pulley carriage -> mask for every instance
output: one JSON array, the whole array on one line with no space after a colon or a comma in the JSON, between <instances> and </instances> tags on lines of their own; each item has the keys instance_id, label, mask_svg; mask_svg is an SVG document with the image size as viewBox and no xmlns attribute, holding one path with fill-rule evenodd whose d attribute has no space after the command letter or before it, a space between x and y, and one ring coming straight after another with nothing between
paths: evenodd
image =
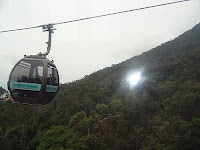
<instances>
[{"instance_id":1,"label":"pulley carriage","mask_svg":"<svg viewBox=\"0 0 200 150\"><path fill-rule=\"evenodd\" d=\"M10 92L12 97L15 102L33 104L46 104L50 102L55 96L58 91L59 85L59 75L56 67L53 61L48 60L46 57L50 51L51 43L51 35L53 32L53 27L52 25L48 25L43 27L44 31L49 31L49 41L47 42L48 46L47 48L47 52L43 54L41 53L40 53L36 55L26 56L17 63L12 70L10 74L8 84L8 88Z\"/></svg>"}]
</instances>

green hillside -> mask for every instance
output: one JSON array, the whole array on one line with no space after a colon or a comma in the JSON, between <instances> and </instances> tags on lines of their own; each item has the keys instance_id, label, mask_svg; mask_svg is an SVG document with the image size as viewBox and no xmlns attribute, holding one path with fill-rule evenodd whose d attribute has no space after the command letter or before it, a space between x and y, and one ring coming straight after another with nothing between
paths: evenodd
<instances>
[{"instance_id":1,"label":"green hillside","mask_svg":"<svg viewBox=\"0 0 200 150\"><path fill-rule=\"evenodd\" d=\"M165 43L149 51L125 61L119 64L103 69L72 83L62 84L59 92L56 97L50 104L42 106L14 104L10 102L1 102L0 107L0 149L8 150L12 150L24 149L31 150L35 149L40 150L48 149L55 150L65 149L96 150L132 150L136 149L153 150L200 150L200 58L200 23L192 29L186 32L175 39ZM142 78L137 85L131 86L127 80L128 76L136 71L141 71Z\"/></svg>"}]
</instances>

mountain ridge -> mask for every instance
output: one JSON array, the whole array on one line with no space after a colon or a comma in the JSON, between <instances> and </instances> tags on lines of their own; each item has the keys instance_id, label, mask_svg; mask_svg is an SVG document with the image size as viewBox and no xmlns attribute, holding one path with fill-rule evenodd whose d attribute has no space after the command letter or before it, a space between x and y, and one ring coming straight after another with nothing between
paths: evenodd
<instances>
[{"instance_id":1,"label":"mountain ridge","mask_svg":"<svg viewBox=\"0 0 200 150\"><path fill-rule=\"evenodd\" d=\"M156 47L151 49L148 51L136 56L131 57L131 58L114 65L111 66L113 67L107 67L103 69L101 69L95 72L85 76L86 77L100 72L104 70L110 70L112 68L116 68L127 63L129 63L131 64L141 58L138 57L149 57L154 61L159 61L156 59L160 59L160 57L153 58L155 57L153 56L156 51L158 53L173 54L173 52L181 51L189 49L191 47L196 48L200 47L200 40L198 40L200 37L200 23L196 25L191 29L185 32L174 39L166 42ZM183 43L185 44L180 44ZM77 81L79 81L78 79ZM150 61L151 63L151 60Z\"/></svg>"}]
</instances>

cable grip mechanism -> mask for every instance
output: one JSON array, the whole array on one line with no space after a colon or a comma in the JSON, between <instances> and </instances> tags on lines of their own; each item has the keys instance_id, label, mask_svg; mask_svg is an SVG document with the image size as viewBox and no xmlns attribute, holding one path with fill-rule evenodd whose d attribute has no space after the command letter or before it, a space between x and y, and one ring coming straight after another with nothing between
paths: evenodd
<instances>
[{"instance_id":1,"label":"cable grip mechanism","mask_svg":"<svg viewBox=\"0 0 200 150\"><path fill-rule=\"evenodd\" d=\"M41 53L41 52L38 54L36 55L41 56L42 56L46 58L46 57L49 53L51 48L51 44L52 34L55 32L52 30L57 30L53 28L53 24L47 24L49 25L44 25L42 26L43 30L43 32L44 32L48 31L49 35L48 33L48 41L46 42L47 46L47 51L45 53Z\"/></svg>"}]
</instances>

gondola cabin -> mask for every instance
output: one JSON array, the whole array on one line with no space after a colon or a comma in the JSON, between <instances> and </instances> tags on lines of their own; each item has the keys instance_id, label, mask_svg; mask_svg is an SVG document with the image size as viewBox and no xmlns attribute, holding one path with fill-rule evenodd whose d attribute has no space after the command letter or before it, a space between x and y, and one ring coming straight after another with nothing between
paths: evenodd
<instances>
[{"instance_id":1,"label":"gondola cabin","mask_svg":"<svg viewBox=\"0 0 200 150\"><path fill-rule=\"evenodd\" d=\"M24 56L24 58L22 59L15 65L10 74L8 84L8 88L10 92L12 97L15 102L33 104L46 104L50 102L54 97L58 91L59 85L59 75L56 67L53 62L54 61L50 61L44 57L40 56Z\"/></svg>"}]
</instances>

